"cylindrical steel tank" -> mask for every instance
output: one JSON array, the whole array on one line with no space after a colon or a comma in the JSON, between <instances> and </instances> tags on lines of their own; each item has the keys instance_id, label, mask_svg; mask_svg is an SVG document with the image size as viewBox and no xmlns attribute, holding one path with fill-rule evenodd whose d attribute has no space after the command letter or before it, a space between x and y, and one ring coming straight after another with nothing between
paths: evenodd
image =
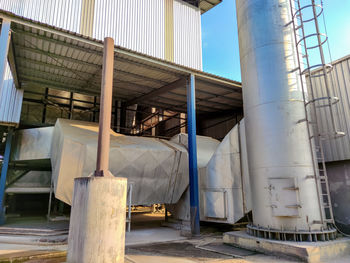
<instances>
[{"instance_id":1,"label":"cylindrical steel tank","mask_svg":"<svg viewBox=\"0 0 350 263\"><path fill-rule=\"evenodd\" d=\"M300 79L297 74L298 61L291 20L290 0L236 0L243 92L249 171L252 190L253 218L253 224L249 228L250 233L260 236L272 238L278 238L300 240L313 239L312 235L329 231L333 234L322 221L323 210L320 205L313 165L313 160L309 137L305 115L303 95ZM305 238L299 233L306 233Z\"/></svg>"}]
</instances>

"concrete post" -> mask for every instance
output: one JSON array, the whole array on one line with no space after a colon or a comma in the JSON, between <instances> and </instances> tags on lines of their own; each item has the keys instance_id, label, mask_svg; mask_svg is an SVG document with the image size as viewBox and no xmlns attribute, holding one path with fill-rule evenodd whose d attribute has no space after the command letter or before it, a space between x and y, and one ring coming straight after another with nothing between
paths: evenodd
<instances>
[{"instance_id":1,"label":"concrete post","mask_svg":"<svg viewBox=\"0 0 350 263\"><path fill-rule=\"evenodd\" d=\"M126 210L127 178L115 178L108 170L109 164L110 133L112 102L113 65L114 55L114 43L112 38L105 38L104 47L100 110L98 147L96 171L92 177L75 178L75 181L69 230L67 262L102 263L110 262L117 263L124 263L125 234Z\"/></svg>"},{"instance_id":2,"label":"concrete post","mask_svg":"<svg viewBox=\"0 0 350 263\"><path fill-rule=\"evenodd\" d=\"M108 263L106 262L120 263L124 262L125 233L126 215L126 203L127 179L123 178L109 177L84 177L75 179L74 194L72 204L72 211L70 221L71 221L69 231L67 262L74 263L80 262L89 263Z\"/></svg>"}]
</instances>

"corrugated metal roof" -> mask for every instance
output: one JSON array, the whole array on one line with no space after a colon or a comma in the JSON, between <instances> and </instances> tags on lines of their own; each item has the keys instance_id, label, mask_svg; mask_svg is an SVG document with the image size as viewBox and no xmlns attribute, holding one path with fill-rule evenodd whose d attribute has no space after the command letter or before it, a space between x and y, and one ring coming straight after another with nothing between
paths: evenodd
<instances>
[{"instance_id":1,"label":"corrugated metal roof","mask_svg":"<svg viewBox=\"0 0 350 263\"><path fill-rule=\"evenodd\" d=\"M47 87L92 95L98 95L100 91L102 60L103 42L61 29L20 17L0 10L0 16L11 20L12 38L14 44L15 58L18 70L18 79L22 86L36 86ZM242 106L241 84L237 82L197 70L179 65L133 51L117 46L115 50L114 83L114 98L126 101L134 100L162 88L166 92L136 103L185 112L186 110L186 85L181 85L167 89L168 85L182 78L186 78L191 74L196 74L196 85L197 107L198 111L209 112L228 110Z\"/></svg>"}]
</instances>

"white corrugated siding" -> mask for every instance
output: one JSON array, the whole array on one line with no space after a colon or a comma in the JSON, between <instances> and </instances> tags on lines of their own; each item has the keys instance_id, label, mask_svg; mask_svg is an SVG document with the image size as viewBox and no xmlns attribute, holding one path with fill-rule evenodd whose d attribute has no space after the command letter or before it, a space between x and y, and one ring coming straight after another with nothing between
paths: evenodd
<instances>
[{"instance_id":1,"label":"white corrugated siding","mask_svg":"<svg viewBox=\"0 0 350 263\"><path fill-rule=\"evenodd\" d=\"M159 0L95 0L95 13L94 20L93 37L101 40L105 37L109 36L114 38L116 44L127 48L136 51L156 57L164 59L164 43L165 41L164 26L165 21L164 16L164 0Z\"/></svg>"},{"instance_id":2,"label":"white corrugated siding","mask_svg":"<svg viewBox=\"0 0 350 263\"><path fill-rule=\"evenodd\" d=\"M71 31L79 33L80 24L81 8L81 0L0 0L0 8L14 13L18 15L48 24Z\"/></svg>"},{"instance_id":3,"label":"white corrugated siding","mask_svg":"<svg viewBox=\"0 0 350 263\"><path fill-rule=\"evenodd\" d=\"M339 97L340 101L332 107L333 109L337 130L345 132L345 136L335 139L325 140L324 147L325 157L326 161L337 161L350 159L350 55L333 63L333 70L328 75L330 78L332 84L329 92L331 96ZM330 116L327 107L317 109L318 111L319 129L323 132L332 130L330 123ZM312 79L315 92L315 97L327 97L324 81L324 77L317 77Z\"/></svg>"},{"instance_id":4,"label":"white corrugated siding","mask_svg":"<svg viewBox=\"0 0 350 263\"><path fill-rule=\"evenodd\" d=\"M107 36L113 37L117 45L152 56L163 59L165 58L165 13L164 0L95 0L95 4L93 28L93 37L102 40ZM18 15L68 30L79 33L82 7L82 0L0 0L0 8L14 13ZM201 15L200 10L182 1L174 0L174 62L182 65L201 70L202 66L201 31Z\"/></svg>"},{"instance_id":5,"label":"white corrugated siding","mask_svg":"<svg viewBox=\"0 0 350 263\"><path fill-rule=\"evenodd\" d=\"M202 58L201 35L201 13L199 9L192 6L182 1L174 0L174 57L175 63L181 64L195 69L202 70Z\"/></svg>"},{"instance_id":6,"label":"white corrugated siding","mask_svg":"<svg viewBox=\"0 0 350 263\"><path fill-rule=\"evenodd\" d=\"M0 89L0 123L11 124L18 124L20 120L20 116L23 98L23 89L17 89L15 86L8 62L6 64L3 85Z\"/></svg>"}]
</instances>

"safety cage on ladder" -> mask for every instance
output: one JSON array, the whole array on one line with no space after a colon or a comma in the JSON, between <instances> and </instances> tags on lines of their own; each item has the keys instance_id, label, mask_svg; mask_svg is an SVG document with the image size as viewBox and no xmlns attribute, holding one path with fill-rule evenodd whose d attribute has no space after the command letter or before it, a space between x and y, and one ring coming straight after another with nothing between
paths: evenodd
<instances>
[{"instance_id":1,"label":"safety cage on ladder","mask_svg":"<svg viewBox=\"0 0 350 263\"><path fill-rule=\"evenodd\" d=\"M330 228L335 226L328 181L323 146L324 140L337 138L345 135L344 132L338 131L334 116L334 105L340 100L336 97L332 97L330 93L330 88L332 84L328 75L333 70L333 65L325 63L325 56L323 46L327 44L328 38L326 34L320 32L320 19L324 21L323 4L323 0L307 0L303 1L299 0L289 0L290 4L292 20L291 22L294 32L294 40L297 52L298 67L293 71L298 71L304 96L306 118L298 122L307 122L310 146L314 150L312 151L314 162L314 175L307 175L307 178L316 180L317 190L319 198L319 206L321 214L321 222L313 222L323 224ZM320 131L319 120L320 108L329 118L331 128L325 131ZM317 87L314 85L313 78L319 78L324 81L326 96L318 97L315 96Z\"/></svg>"}]
</instances>

